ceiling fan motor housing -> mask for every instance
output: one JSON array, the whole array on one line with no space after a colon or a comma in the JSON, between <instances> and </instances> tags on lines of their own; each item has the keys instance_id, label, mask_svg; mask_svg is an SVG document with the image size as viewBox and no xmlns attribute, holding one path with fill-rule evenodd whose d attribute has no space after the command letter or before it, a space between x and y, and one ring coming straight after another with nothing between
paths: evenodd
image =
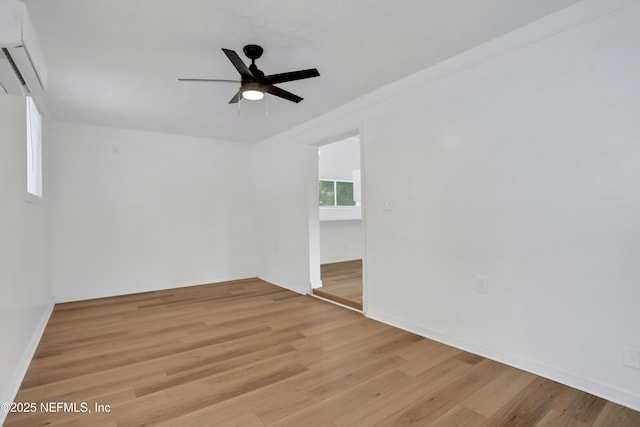
<instances>
[{"instance_id":1,"label":"ceiling fan motor housing","mask_svg":"<svg viewBox=\"0 0 640 427\"><path fill-rule=\"evenodd\" d=\"M253 61L254 61L262 56L263 52L263 48L261 46L253 44L249 44L249 45L244 46L243 51L246 56Z\"/></svg>"}]
</instances>

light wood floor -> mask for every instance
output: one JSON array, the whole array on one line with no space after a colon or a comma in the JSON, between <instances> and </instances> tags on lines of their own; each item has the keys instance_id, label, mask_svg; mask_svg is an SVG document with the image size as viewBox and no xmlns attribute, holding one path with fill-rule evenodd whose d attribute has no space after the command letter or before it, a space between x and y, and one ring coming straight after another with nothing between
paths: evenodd
<instances>
[{"instance_id":1,"label":"light wood floor","mask_svg":"<svg viewBox=\"0 0 640 427\"><path fill-rule=\"evenodd\" d=\"M362 295L363 289L362 260L354 260L350 261L326 264L321 265L321 279L323 283L322 288L314 289L313 293L317 295L343 304L357 309L362 311Z\"/></svg>"},{"instance_id":2,"label":"light wood floor","mask_svg":"<svg viewBox=\"0 0 640 427\"><path fill-rule=\"evenodd\" d=\"M554 382L368 319L359 313L276 287L257 279L232 282L56 305L15 402L86 402L91 410L95 403L110 405L110 413L10 413L5 426L138 426L147 425L180 426L375 426L418 425L442 427L481 426L582 426L640 426L640 413Z\"/></svg>"}]
</instances>

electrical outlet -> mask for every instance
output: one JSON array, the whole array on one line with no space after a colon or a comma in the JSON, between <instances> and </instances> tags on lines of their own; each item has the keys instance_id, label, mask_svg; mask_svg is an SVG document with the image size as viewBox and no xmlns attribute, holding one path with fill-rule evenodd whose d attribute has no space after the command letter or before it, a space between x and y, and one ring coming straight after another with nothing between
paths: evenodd
<instances>
[{"instance_id":1,"label":"electrical outlet","mask_svg":"<svg viewBox=\"0 0 640 427\"><path fill-rule=\"evenodd\" d=\"M632 347L624 346L624 360L623 362L625 366L637 369L640 369L640 350Z\"/></svg>"},{"instance_id":2,"label":"electrical outlet","mask_svg":"<svg viewBox=\"0 0 640 427\"><path fill-rule=\"evenodd\" d=\"M488 293L488 278L483 276L477 276L476 279L476 292L484 294Z\"/></svg>"}]
</instances>

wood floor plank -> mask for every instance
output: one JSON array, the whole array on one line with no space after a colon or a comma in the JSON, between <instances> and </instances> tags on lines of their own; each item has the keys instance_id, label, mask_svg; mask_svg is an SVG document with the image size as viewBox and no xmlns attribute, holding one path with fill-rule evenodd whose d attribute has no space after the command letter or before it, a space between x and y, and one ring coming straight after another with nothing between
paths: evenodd
<instances>
[{"instance_id":1,"label":"wood floor plank","mask_svg":"<svg viewBox=\"0 0 640 427\"><path fill-rule=\"evenodd\" d=\"M533 382L526 387L496 413L487 420L487 426L506 427L533 426L542 420L551 408L553 401L557 399L560 395L568 390L568 388L558 383L542 378L536 378Z\"/></svg>"},{"instance_id":2,"label":"wood floor plank","mask_svg":"<svg viewBox=\"0 0 640 427\"><path fill-rule=\"evenodd\" d=\"M595 427L620 426L640 426L640 412L631 409L611 402L607 402L593 425Z\"/></svg>"},{"instance_id":3,"label":"wood floor plank","mask_svg":"<svg viewBox=\"0 0 640 427\"><path fill-rule=\"evenodd\" d=\"M56 305L15 401L110 404L109 413L43 412L8 414L5 426L95 426L100 427L156 425L171 426L298 426L311 427L413 425L469 427L523 426L640 427L640 413L583 392L366 318L358 313L254 279L236 281ZM330 273L346 283L353 279L334 268Z\"/></svg>"},{"instance_id":4,"label":"wood floor plank","mask_svg":"<svg viewBox=\"0 0 640 427\"><path fill-rule=\"evenodd\" d=\"M156 426L161 427L190 426L205 426L228 427L264 427L264 425L257 416L252 412L240 412L236 409L226 412L215 407L214 411L196 411L177 418L155 424Z\"/></svg>"},{"instance_id":5,"label":"wood floor plank","mask_svg":"<svg viewBox=\"0 0 640 427\"><path fill-rule=\"evenodd\" d=\"M349 389L358 385L366 381L378 372L384 372L392 368L398 360L394 358L381 358L358 368L354 368L351 372L340 375L333 375L329 378L323 378L312 387L308 387L306 384L296 387L296 391L304 398L293 401L280 401L282 405L273 405L271 401L266 401L260 402L256 410L257 415L266 423L271 423L281 419L291 412L297 412L312 406L319 401L324 401L343 390Z\"/></svg>"},{"instance_id":6,"label":"wood floor plank","mask_svg":"<svg viewBox=\"0 0 640 427\"><path fill-rule=\"evenodd\" d=\"M399 411L375 424L376 426L393 425L428 425L456 406L460 400L467 397L504 371L507 367L491 360L486 359L472 367L454 380L417 400Z\"/></svg>"},{"instance_id":7,"label":"wood floor plank","mask_svg":"<svg viewBox=\"0 0 640 427\"><path fill-rule=\"evenodd\" d=\"M335 417L334 422L339 426L353 426L359 423L363 425L373 425L380 421L385 420L396 412L408 406L432 391L444 386L458 378L470 369L470 365L454 359L450 359L414 378L411 382L396 388L363 404L349 412Z\"/></svg>"},{"instance_id":8,"label":"wood floor plank","mask_svg":"<svg viewBox=\"0 0 640 427\"><path fill-rule=\"evenodd\" d=\"M462 405L485 417L490 417L511 400L526 387L536 379L535 375L513 368L509 368L476 392L462 402Z\"/></svg>"},{"instance_id":9,"label":"wood floor plank","mask_svg":"<svg viewBox=\"0 0 640 427\"><path fill-rule=\"evenodd\" d=\"M322 287L313 290L314 294L322 297L362 311L363 295L363 286L362 259L320 265L321 273Z\"/></svg>"},{"instance_id":10,"label":"wood floor plank","mask_svg":"<svg viewBox=\"0 0 640 427\"><path fill-rule=\"evenodd\" d=\"M444 346L439 346L432 349L432 351L425 353L420 356L403 363L397 368L407 374L414 377L425 371L426 371L439 364L460 354L461 350L452 347Z\"/></svg>"},{"instance_id":11,"label":"wood floor plank","mask_svg":"<svg viewBox=\"0 0 640 427\"><path fill-rule=\"evenodd\" d=\"M157 407L153 410L136 414L117 424L123 427L129 427L159 423L178 418L188 413L212 406L248 392L302 373L308 370L301 365L296 363L267 370L255 376L242 376L238 379L227 379L226 384L222 382L217 383L218 387L214 387L216 383L206 380L193 382L182 387L176 387L166 392L168 403Z\"/></svg>"},{"instance_id":12,"label":"wood floor plank","mask_svg":"<svg viewBox=\"0 0 640 427\"><path fill-rule=\"evenodd\" d=\"M458 405L432 423L432 427L480 427L486 422L486 418L479 414L463 406Z\"/></svg>"},{"instance_id":13,"label":"wood floor plank","mask_svg":"<svg viewBox=\"0 0 640 427\"><path fill-rule=\"evenodd\" d=\"M602 411L607 401L593 395L573 389L567 389L552 403L552 410L559 412L575 421L589 425L594 423L596 419Z\"/></svg>"},{"instance_id":14,"label":"wood floor plank","mask_svg":"<svg viewBox=\"0 0 640 427\"><path fill-rule=\"evenodd\" d=\"M391 369L382 372L363 382L358 384L351 388L343 388L327 395L325 399L316 399L311 406L310 406L274 423L268 424L280 427L289 427L306 426L315 420L322 420L325 422L329 422L335 417L341 414L361 405L373 397L379 396L385 392L402 384L410 379L410 377L395 369Z\"/></svg>"},{"instance_id":15,"label":"wood floor plank","mask_svg":"<svg viewBox=\"0 0 640 427\"><path fill-rule=\"evenodd\" d=\"M554 409L552 409L544 416L542 420L535 425L535 427L586 427L590 424L583 423L573 418Z\"/></svg>"},{"instance_id":16,"label":"wood floor plank","mask_svg":"<svg viewBox=\"0 0 640 427\"><path fill-rule=\"evenodd\" d=\"M344 296L339 294L339 290L335 289L329 291L322 289L317 288L313 290L313 294L318 296L358 310L362 310L363 306L361 302L349 297Z\"/></svg>"}]
</instances>

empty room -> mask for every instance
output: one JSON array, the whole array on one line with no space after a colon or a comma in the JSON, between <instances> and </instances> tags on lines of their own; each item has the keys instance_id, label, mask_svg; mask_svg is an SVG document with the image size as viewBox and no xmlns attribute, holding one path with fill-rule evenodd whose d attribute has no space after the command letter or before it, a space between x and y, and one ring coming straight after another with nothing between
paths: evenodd
<instances>
[{"instance_id":1,"label":"empty room","mask_svg":"<svg viewBox=\"0 0 640 427\"><path fill-rule=\"evenodd\" d=\"M0 326L0 426L425 426L640 427L640 0L472 0L346 1L56 0L0 0Z\"/></svg>"}]
</instances>

